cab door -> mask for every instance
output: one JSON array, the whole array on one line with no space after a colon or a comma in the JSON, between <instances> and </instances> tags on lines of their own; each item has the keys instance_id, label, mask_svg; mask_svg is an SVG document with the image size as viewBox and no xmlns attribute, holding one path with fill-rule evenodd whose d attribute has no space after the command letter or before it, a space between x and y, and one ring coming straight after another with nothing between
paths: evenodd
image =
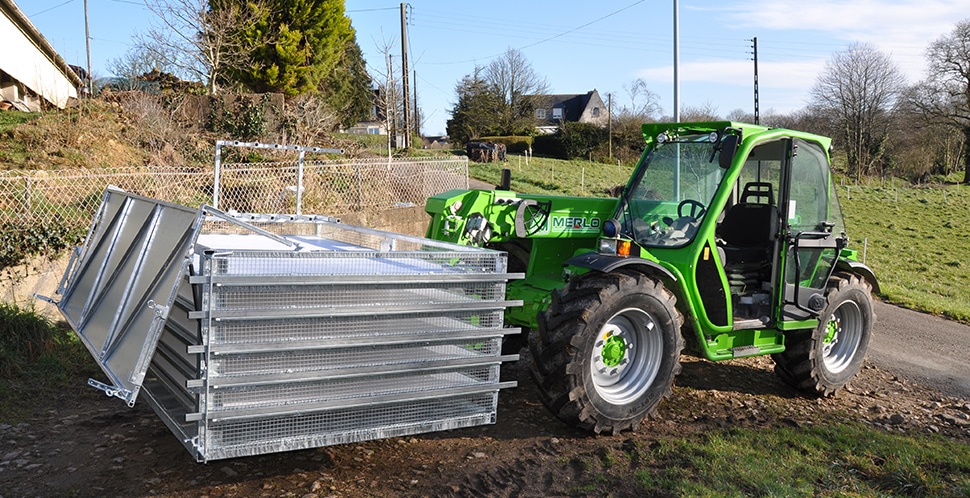
<instances>
[{"instance_id":1,"label":"cab door","mask_svg":"<svg viewBox=\"0 0 970 498\"><path fill-rule=\"evenodd\" d=\"M825 290L841 250L847 243L842 215L832 181L827 153L820 144L798 139L792 139L789 160L783 172L782 199L784 234L779 288L783 289L779 317L781 322L801 321L815 319L825 304Z\"/></svg>"}]
</instances>

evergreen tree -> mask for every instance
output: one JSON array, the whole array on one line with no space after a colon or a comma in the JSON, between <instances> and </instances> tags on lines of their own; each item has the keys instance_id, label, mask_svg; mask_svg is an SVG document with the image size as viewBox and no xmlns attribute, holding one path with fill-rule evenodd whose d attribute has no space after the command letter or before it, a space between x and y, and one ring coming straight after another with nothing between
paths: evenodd
<instances>
[{"instance_id":1,"label":"evergreen tree","mask_svg":"<svg viewBox=\"0 0 970 498\"><path fill-rule=\"evenodd\" d=\"M246 3L249 9L259 13L258 20L239 29L238 37L250 48L250 61L230 69L225 77L232 82L238 83L255 92L276 92L291 96L307 93L320 93L329 106L340 115L340 121L346 125L366 116L370 108L370 79L350 20L345 14L344 0L253 0ZM210 0L210 6L216 10L233 3L231 0Z\"/></svg>"},{"instance_id":2,"label":"evergreen tree","mask_svg":"<svg viewBox=\"0 0 970 498\"><path fill-rule=\"evenodd\" d=\"M480 137L497 133L501 128L501 113L504 108L504 101L498 89L486 81L483 75L483 68L476 67L474 73L465 76L456 87L456 92L458 100L451 112L452 118L447 121L447 133L453 143L462 144Z\"/></svg>"},{"instance_id":3,"label":"evergreen tree","mask_svg":"<svg viewBox=\"0 0 970 498\"><path fill-rule=\"evenodd\" d=\"M367 119L370 115L374 102L372 87L373 82L366 69L366 65L361 49L354 38L346 44L346 49L342 54L339 62L321 84L320 90L328 106L336 111L343 126L348 127L359 121Z\"/></svg>"}]
</instances>

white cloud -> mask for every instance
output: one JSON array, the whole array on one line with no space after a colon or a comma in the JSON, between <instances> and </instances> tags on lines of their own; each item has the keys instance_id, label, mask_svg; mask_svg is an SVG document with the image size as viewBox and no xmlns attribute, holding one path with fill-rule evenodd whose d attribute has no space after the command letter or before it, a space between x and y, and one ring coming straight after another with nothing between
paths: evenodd
<instances>
[{"instance_id":1,"label":"white cloud","mask_svg":"<svg viewBox=\"0 0 970 498\"><path fill-rule=\"evenodd\" d=\"M704 82L716 85L733 85L749 87L753 84L753 66L751 62L741 61L718 61L714 62L697 62L681 63L679 77L681 82ZM825 61L815 60L795 62L759 62L759 84L778 88L807 89L813 84L816 76L824 67ZM641 69L636 73L636 77L645 79L650 82L669 83L673 81L673 69L671 65Z\"/></svg>"},{"instance_id":2,"label":"white cloud","mask_svg":"<svg viewBox=\"0 0 970 498\"><path fill-rule=\"evenodd\" d=\"M753 0L739 3L723 11L732 28L749 30L753 28L770 31L787 30L815 31L846 42L867 42L891 56L909 78L915 80L922 77L925 65L925 51L929 44L952 31L955 23L970 17L967 0L855 0L849 1L821 0L809 2L790 0Z\"/></svg>"}]
</instances>

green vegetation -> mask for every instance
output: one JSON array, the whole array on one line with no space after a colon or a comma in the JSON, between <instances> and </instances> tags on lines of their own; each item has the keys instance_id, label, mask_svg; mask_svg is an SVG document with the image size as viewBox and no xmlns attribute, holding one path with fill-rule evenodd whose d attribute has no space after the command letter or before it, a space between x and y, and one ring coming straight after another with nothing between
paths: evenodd
<instances>
[{"instance_id":1,"label":"green vegetation","mask_svg":"<svg viewBox=\"0 0 970 498\"><path fill-rule=\"evenodd\" d=\"M632 167L627 165L607 164L592 162L584 160L573 160L569 161L534 157L527 160L523 157L510 155L507 163L469 163L469 176L497 185L503 168L509 168L512 173L512 190L526 193L603 197L608 196L607 189L619 185L625 185L632 174Z\"/></svg>"},{"instance_id":2,"label":"green vegetation","mask_svg":"<svg viewBox=\"0 0 970 498\"><path fill-rule=\"evenodd\" d=\"M30 113L14 110L0 111L0 136L4 140L0 147L0 163L15 163L22 162L28 153L27 145L8 140L14 136L14 130L20 125L37 119L41 114L39 113Z\"/></svg>"},{"instance_id":3,"label":"green vegetation","mask_svg":"<svg viewBox=\"0 0 970 498\"><path fill-rule=\"evenodd\" d=\"M40 114L38 113L32 113L13 110L9 110L0 112L0 134L7 133L15 127L19 125L30 121L37 118Z\"/></svg>"},{"instance_id":4,"label":"green vegetation","mask_svg":"<svg viewBox=\"0 0 970 498\"><path fill-rule=\"evenodd\" d=\"M345 14L343 0L272 0L256 11L253 21L230 31L239 45L249 49L249 63L228 67L227 74L229 79L259 93L270 92L282 93L289 96L318 92L341 117L340 121L346 126L366 116L371 106L371 79L367 72L351 21ZM212 1L209 5L218 10L238 8L231 3Z\"/></svg>"},{"instance_id":5,"label":"green vegetation","mask_svg":"<svg viewBox=\"0 0 970 498\"><path fill-rule=\"evenodd\" d=\"M879 279L882 297L894 303L970 323L970 257L969 221L966 216L970 200L970 186L956 185L915 188L898 181L890 181L881 186L841 186L839 192L851 246L865 252L866 263L874 270Z\"/></svg>"},{"instance_id":6,"label":"green vegetation","mask_svg":"<svg viewBox=\"0 0 970 498\"><path fill-rule=\"evenodd\" d=\"M0 270L20 264L29 258L37 255L55 257L63 253L66 249L79 243L82 239L83 229L64 226L37 224L0 223Z\"/></svg>"},{"instance_id":7,"label":"green vegetation","mask_svg":"<svg viewBox=\"0 0 970 498\"><path fill-rule=\"evenodd\" d=\"M65 324L58 324L31 308L22 308L13 303L0 302L0 378L20 377L22 381L14 384L49 384L74 378L67 372L80 366L90 366L91 360L77 338ZM0 399L6 398L5 386L9 383L0 382Z\"/></svg>"},{"instance_id":8,"label":"green vegetation","mask_svg":"<svg viewBox=\"0 0 970 498\"><path fill-rule=\"evenodd\" d=\"M731 496L966 496L970 491L970 448L962 443L935 437L893 435L850 424L839 424L810 428L736 429L656 442L649 450L635 449L632 459L647 468L635 472L641 491L657 496L725 497Z\"/></svg>"},{"instance_id":9,"label":"green vegetation","mask_svg":"<svg viewBox=\"0 0 970 498\"><path fill-rule=\"evenodd\" d=\"M30 404L22 401L33 397L49 397L70 386L76 385L78 378L97 376L99 369L77 337L65 323L56 323L31 308L23 308L11 303L0 302L0 422L10 424L31 420Z\"/></svg>"}]
</instances>

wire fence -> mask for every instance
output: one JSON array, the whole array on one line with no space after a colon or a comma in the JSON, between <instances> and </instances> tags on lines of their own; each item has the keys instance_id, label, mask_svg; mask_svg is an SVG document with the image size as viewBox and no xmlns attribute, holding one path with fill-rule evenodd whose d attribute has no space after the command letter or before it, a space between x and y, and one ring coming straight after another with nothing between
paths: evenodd
<instances>
[{"instance_id":1,"label":"wire fence","mask_svg":"<svg viewBox=\"0 0 970 498\"><path fill-rule=\"evenodd\" d=\"M294 162L222 164L218 209L257 213L307 213L339 216L354 213L374 213L400 206L422 205L429 196L451 189L468 187L468 158L452 158L402 161L380 158L304 162L299 166ZM213 168L138 167L98 169L0 172L0 224L7 226L51 225L81 228L89 226L107 185L113 185L133 193L192 207L214 203L215 182Z\"/></svg>"}]
</instances>

